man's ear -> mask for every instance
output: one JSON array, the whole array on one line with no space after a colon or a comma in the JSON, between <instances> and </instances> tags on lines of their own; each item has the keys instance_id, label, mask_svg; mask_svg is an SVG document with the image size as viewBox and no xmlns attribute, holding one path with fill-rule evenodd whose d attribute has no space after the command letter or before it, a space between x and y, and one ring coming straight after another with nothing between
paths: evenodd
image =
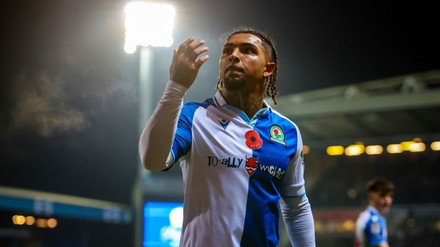
<instances>
[{"instance_id":1,"label":"man's ear","mask_svg":"<svg viewBox=\"0 0 440 247\"><path fill-rule=\"evenodd\" d=\"M268 77L274 74L277 68L276 64L273 62L268 62L265 67L265 69L263 73L264 78L265 77Z\"/></svg>"}]
</instances>

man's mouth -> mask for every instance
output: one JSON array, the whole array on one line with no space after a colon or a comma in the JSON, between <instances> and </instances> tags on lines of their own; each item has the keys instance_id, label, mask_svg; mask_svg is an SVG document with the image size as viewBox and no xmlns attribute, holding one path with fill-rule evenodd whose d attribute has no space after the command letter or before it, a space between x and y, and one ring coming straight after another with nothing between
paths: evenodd
<instances>
[{"instance_id":1,"label":"man's mouth","mask_svg":"<svg viewBox=\"0 0 440 247\"><path fill-rule=\"evenodd\" d=\"M244 69L241 67L233 65L229 66L228 66L225 71L226 72L230 72L228 71L235 72L244 72Z\"/></svg>"}]
</instances>

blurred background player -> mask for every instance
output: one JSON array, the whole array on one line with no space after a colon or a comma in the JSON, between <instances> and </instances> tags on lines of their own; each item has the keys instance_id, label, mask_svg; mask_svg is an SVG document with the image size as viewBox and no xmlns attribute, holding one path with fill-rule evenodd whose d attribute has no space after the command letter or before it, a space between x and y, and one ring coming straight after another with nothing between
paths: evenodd
<instances>
[{"instance_id":1,"label":"blurred background player","mask_svg":"<svg viewBox=\"0 0 440 247\"><path fill-rule=\"evenodd\" d=\"M368 206L359 216L356 223L355 240L355 247L365 247L369 246L374 247L389 247L387 236L387 231L386 220L384 216L389 210L393 202L394 188L394 184L391 182L383 178L374 178L368 182L367 187L368 195Z\"/></svg>"}]
</instances>

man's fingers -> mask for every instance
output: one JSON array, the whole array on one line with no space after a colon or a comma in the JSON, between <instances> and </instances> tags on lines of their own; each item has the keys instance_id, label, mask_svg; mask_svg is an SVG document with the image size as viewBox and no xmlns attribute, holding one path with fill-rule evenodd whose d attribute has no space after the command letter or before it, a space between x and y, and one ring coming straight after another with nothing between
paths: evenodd
<instances>
[{"instance_id":1,"label":"man's fingers","mask_svg":"<svg viewBox=\"0 0 440 247\"><path fill-rule=\"evenodd\" d=\"M179 54L183 55L184 54L195 61L198 56L204 52L208 51L208 49L205 45L206 41L204 40L197 40L193 37L187 39L180 44L178 48L174 50L174 55Z\"/></svg>"},{"instance_id":2,"label":"man's fingers","mask_svg":"<svg viewBox=\"0 0 440 247\"><path fill-rule=\"evenodd\" d=\"M178 48L174 49L173 61L170 67L170 79L180 83L186 87L189 88L192 84L200 68L209 58L208 54L201 55L207 51L208 51L208 47L205 46L205 40L197 40L194 38L189 38L184 41L180 44Z\"/></svg>"},{"instance_id":3,"label":"man's fingers","mask_svg":"<svg viewBox=\"0 0 440 247\"><path fill-rule=\"evenodd\" d=\"M174 49L174 57L175 59L177 55L185 60L188 59L190 60L186 60L192 63L196 62L198 56L207 51L208 51L208 47L204 46L206 42L205 40L197 40L193 37L187 39L181 43L177 49ZM202 63L206 61L208 59L204 58L203 57L202 62Z\"/></svg>"},{"instance_id":4,"label":"man's fingers","mask_svg":"<svg viewBox=\"0 0 440 247\"><path fill-rule=\"evenodd\" d=\"M203 64L204 63L209 59L209 55L205 55L203 56L197 60L196 61L196 66L198 70Z\"/></svg>"},{"instance_id":5,"label":"man's fingers","mask_svg":"<svg viewBox=\"0 0 440 247\"><path fill-rule=\"evenodd\" d=\"M190 43L189 43L187 48L189 48L189 50L193 50L196 49L201 46L205 44L207 42L204 40L194 40Z\"/></svg>"},{"instance_id":6,"label":"man's fingers","mask_svg":"<svg viewBox=\"0 0 440 247\"><path fill-rule=\"evenodd\" d=\"M179 50L183 51L187 49L188 47L195 39L196 38L192 37L190 38L189 38L184 41L179 45L178 50Z\"/></svg>"},{"instance_id":7,"label":"man's fingers","mask_svg":"<svg viewBox=\"0 0 440 247\"><path fill-rule=\"evenodd\" d=\"M188 48L190 45L195 39L194 37L190 38L189 38L182 42L176 50L175 48L175 55L178 54L183 54L187 53L188 49Z\"/></svg>"},{"instance_id":8,"label":"man's fingers","mask_svg":"<svg viewBox=\"0 0 440 247\"><path fill-rule=\"evenodd\" d=\"M199 47L193 50L193 52L194 52L196 56L198 56L203 53L207 51L208 51L208 47L204 46L200 47Z\"/></svg>"},{"instance_id":9,"label":"man's fingers","mask_svg":"<svg viewBox=\"0 0 440 247\"><path fill-rule=\"evenodd\" d=\"M188 53L187 53L190 57L196 64L197 68L198 68L209 58L205 57L205 56L198 59L196 58L198 57L203 53L207 51L208 51L208 47L204 46L206 42L204 41L206 40L198 40L200 41L194 40L195 41L191 42L187 50Z\"/></svg>"}]
</instances>

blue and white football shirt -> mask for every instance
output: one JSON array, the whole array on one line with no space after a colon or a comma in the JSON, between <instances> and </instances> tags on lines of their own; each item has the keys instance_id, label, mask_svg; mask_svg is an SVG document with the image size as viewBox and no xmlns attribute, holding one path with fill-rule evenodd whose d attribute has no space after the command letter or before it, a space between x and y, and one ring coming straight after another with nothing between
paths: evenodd
<instances>
[{"instance_id":1,"label":"blue and white football shirt","mask_svg":"<svg viewBox=\"0 0 440 247\"><path fill-rule=\"evenodd\" d=\"M294 123L274 110L265 102L266 108L261 109L251 120L242 111L227 104L218 91L214 97L201 103L186 103L183 107L179 118L178 125L172 148L172 154L175 161L180 161L185 189L184 204L184 219L182 229L181 246L276 246L279 239L279 197L297 197L305 194L304 167L302 152L302 142L299 130Z\"/></svg>"},{"instance_id":2,"label":"blue and white football shirt","mask_svg":"<svg viewBox=\"0 0 440 247\"><path fill-rule=\"evenodd\" d=\"M356 223L355 242L355 247L361 247L376 246L382 243L387 243L387 232L386 221L373 206L368 206L367 209L362 212L359 216Z\"/></svg>"}]
</instances>

